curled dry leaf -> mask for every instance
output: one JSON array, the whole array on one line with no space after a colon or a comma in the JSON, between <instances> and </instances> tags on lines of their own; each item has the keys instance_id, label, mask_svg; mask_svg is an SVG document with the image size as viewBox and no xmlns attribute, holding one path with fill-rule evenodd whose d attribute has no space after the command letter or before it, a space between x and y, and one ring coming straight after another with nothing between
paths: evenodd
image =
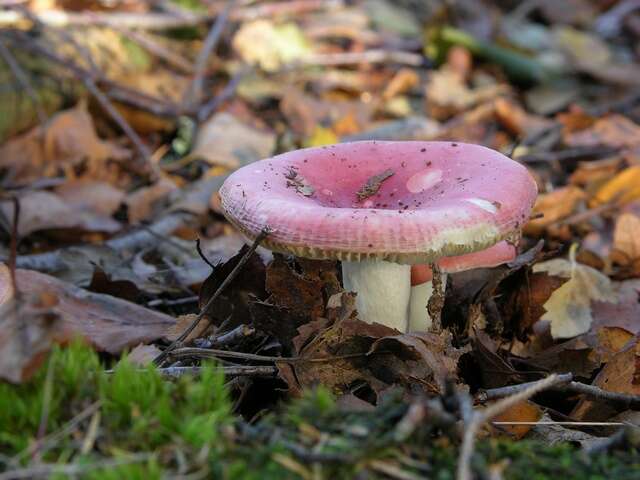
<instances>
[{"instance_id":1,"label":"curled dry leaf","mask_svg":"<svg viewBox=\"0 0 640 480\"><path fill-rule=\"evenodd\" d=\"M212 165L233 169L269 156L274 151L276 138L274 134L262 131L245 124L232 115L226 112L222 112L215 115L200 127L192 151L185 159L201 159Z\"/></svg>"},{"instance_id":2,"label":"curled dry leaf","mask_svg":"<svg viewBox=\"0 0 640 480\"><path fill-rule=\"evenodd\" d=\"M613 237L613 249L610 255L612 261L617 264L626 267L627 273L631 276L640 276L640 217L632 213L623 213L617 218Z\"/></svg>"},{"instance_id":3,"label":"curled dry leaf","mask_svg":"<svg viewBox=\"0 0 640 480\"><path fill-rule=\"evenodd\" d=\"M580 188L573 186L567 186L539 196L535 204L532 215L534 217L541 214L542 217L529 221L524 228L524 233L531 235L542 235L549 226L569 216L575 212L580 204L586 200L586 195Z\"/></svg>"},{"instance_id":4,"label":"curled dry leaf","mask_svg":"<svg viewBox=\"0 0 640 480\"><path fill-rule=\"evenodd\" d=\"M19 236L25 236L37 231L53 229L77 229L92 232L103 232L112 233L120 230L120 223L106 215L85 209L81 202L69 205L59 196L51 192L43 191L28 191L19 196L20 210L18 232ZM0 211L9 219L13 219L14 203L6 203L0 204Z\"/></svg>"},{"instance_id":5,"label":"curled dry leaf","mask_svg":"<svg viewBox=\"0 0 640 480\"><path fill-rule=\"evenodd\" d=\"M612 392L640 395L640 372L638 368L640 364L640 344L636 337L609 361L595 378L593 385ZM616 412L613 407L601 402L583 399L574 409L571 416L581 421L605 421Z\"/></svg>"},{"instance_id":6,"label":"curled dry leaf","mask_svg":"<svg viewBox=\"0 0 640 480\"><path fill-rule=\"evenodd\" d=\"M245 62L259 65L263 70L271 72L277 70L283 65L299 59L310 53L311 49L303 33L295 23L289 23L274 25L271 21L264 19L244 23L236 33L233 39L233 47Z\"/></svg>"},{"instance_id":7,"label":"curled dry leaf","mask_svg":"<svg viewBox=\"0 0 640 480\"><path fill-rule=\"evenodd\" d=\"M529 401L525 401L519 403L504 411L492 419L493 422L536 422L540 420L543 414L542 409L537 405ZM498 433L505 434L511 438L519 440L525 436L533 427L533 425L511 424L513 425L494 425L493 430Z\"/></svg>"},{"instance_id":8,"label":"curled dry leaf","mask_svg":"<svg viewBox=\"0 0 640 480\"><path fill-rule=\"evenodd\" d=\"M26 296L36 296L48 295L57 299L49 310L59 318L67 340L75 336L84 338L98 349L113 353L119 353L124 349L140 343L146 343L165 337L166 332L175 322L172 317L108 295L92 293L42 273L26 270L17 270L17 283L20 293ZM5 291L10 280L8 268L0 264L0 291ZM15 340L10 336L3 338L3 342L10 342ZM0 327L0 331L6 331Z\"/></svg>"},{"instance_id":9,"label":"curled dry leaf","mask_svg":"<svg viewBox=\"0 0 640 480\"><path fill-rule=\"evenodd\" d=\"M130 156L130 152L110 142L101 140L97 135L92 118L87 109L86 102L82 101L75 107L57 114L44 126L40 126L7 142L0 150L0 167L8 169L12 173L14 181L27 181L54 174L59 169L66 169L86 160L89 172L99 173L107 159L124 160Z\"/></svg>"},{"instance_id":10,"label":"curled dry leaf","mask_svg":"<svg viewBox=\"0 0 640 480\"><path fill-rule=\"evenodd\" d=\"M125 193L121 190L113 186L106 182L86 180L72 180L66 182L55 190L56 194L69 206L75 209L101 214L106 216L110 216L114 214L124 199Z\"/></svg>"},{"instance_id":11,"label":"curled dry leaf","mask_svg":"<svg viewBox=\"0 0 640 480\"><path fill-rule=\"evenodd\" d=\"M138 189L127 196L125 200L128 218L130 223L136 223L150 218L158 201L166 197L171 192L178 188L174 182L168 179L163 178L152 185Z\"/></svg>"},{"instance_id":12,"label":"curled dry leaf","mask_svg":"<svg viewBox=\"0 0 640 480\"><path fill-rule=\"evenodd\" d=\"M591 207L614 201L618 204L622 205L640 199L640 166L632 166L623 170L616 175L599 188L590 202Z\"/></svg>"},{"instance_id":13,"label":"curled dry leaf","mask_svg":"<svg viewBox=\"0 0 640 480\"><path fill-rule=\"evenodd\" d=\"M575 248L571 249L569 260L555 259L536 264L533 268L534 272L545 272L552 275L570 279L556 290L555 290L544 305L546 312L540 319L550 321L552 337L556 339L574 337L588 331L592 324L591 301L599 301L617 303L618 299L609 278L593 268L577 263L575 259Z\"/></svg>"}]
</instances>

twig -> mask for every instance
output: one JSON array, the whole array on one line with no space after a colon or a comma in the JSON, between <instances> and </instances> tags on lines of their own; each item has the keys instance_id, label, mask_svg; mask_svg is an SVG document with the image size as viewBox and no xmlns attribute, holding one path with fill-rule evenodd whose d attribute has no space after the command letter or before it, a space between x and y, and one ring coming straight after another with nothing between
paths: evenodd
<instances>
[{"instance_id":1,"label":"twig","mask_svg":"<svg viewBox=\"0 0 640 480\"><path fill-rule=\"evenodd\" d=\"M237 365L239 366L229 366L217 367L217 370L229 376L273 376L277 374L278 369L274 366L266 366L262 365L258 366L251 365L247 366ZM197 375L201 372L203 367L195 366L173 366L171 367L159 368L158 371L161 375L172 377L180 377L188 374Z\"/></svg>"},{"instance_id":2,"label":"twig","mask_svg":"<svg viewBox=\"0 0 640 480\"><path fill-rule=\"evenodd\" d=\"M240 340L250 336L254 334L256 330L248 325L242 324L232 330L218 336L211 338L210 343L212 347L219 347L234 343Z\"/></svg>"},{"instance_id":3,"label":"twig","mask_svg":"<svg viewBox=\"0 0 640 480\"><path fill-rule=\"evenodd\" d=\"M247 66L242 68L236 73L232 77L227 84L215 97L205 104L198 110L197 117L198 122L201 123L208 119L215 110L224 102L228 100L235 95L236 90L240 82L252 69L251 67Z\"/></svg>"},{"instance_id":4,"label":"twig","mask_svg":"<svg viewBox=\"0 0 640 480\"><path fill-rule=\"evenodd\" d=\"M44 110L41 102L30 81L28 76L21 67L11 52L1 40L0 42L0 55L8 66L18 83L24 90L32 102L39 120L40 124L45 124L48 119L47 115Z\"/></svg>"},{"instance_id":5,"label":"twig","mask_svg":"<svg viewBox=\"0 0 640 480\"><path fill-rule=\"evenodd\" d=\"M520 393L537 384L539 381L528 382L523 383L479 391L476 396L476 400L483 403L492 400L506 397ZM567 383L573 381L573 374L569 373L559 374L556 377L562 382Z\"/></svg>"},{"instance_id":6,"label":"twig","mask_svg":"<svg viewBox=\"0 0 640 480\"><path fill-rule=\"evenodd\" d=\"M592 456L597 454L601 454L626 445L629 444L636 448L640 442L640 428L634 425L627 425L619 430L608 438L596 442L585 448L585 453Z\"/></svg>"},{"instance_id":7,"label":"twig","mask_svg":"<svg viewBox=\"0 0 640 480\"><path fill-rule=\"evenodd\" d=\"M100 90L92 79L88 76L83 76L82 81L86 88L94 97L105 111L131 141L138 153L142 158L144 162L144 167L149 170L153 179L157 179L161 176L159 167L156 163L152 161L152 156L150 151L136 132L127 121L113 105L106 95Z\"/></svg>"},{"instance_id":8,"label":"twig","mask_svg":"<svg viewBox=\"0 0 640 480\"><path fill-rule=\"evenodd\" d=\"M202 97L204 79L209 58L215 49L220 39L227 22L231 8L233 2L229 1L225 5L224 9L220 12L208 33L204 41L201 49L197 56L194 68L195 73L191 84L187 90L183 100L183 105L189 106L199 102Z\"/></svg>"},{"instance_id":9,"label":"twig","mask_svg":"<svg viewBox=\"0 0 640 480\"><path fill-rule=\"evenodd\" d=\"M175 230L192 222L198 217L194 212L174 207L149 226L106 241L105 246L118 251L134 251L142 246L147 247L155 242L157 235L167 235ZM64 249L45 253L22 256L17 258L17 267L42 271L53 272L64 270L66 265L62 258L61 253ZM191 185L184 195L183 199L177 204L183 203L187 205L207 205L212 194L219 189L226 178L226 174L218 177L209 178L197 182ZM75 249L82 249L81 245Z\"/></svg>"},{"instance_id":10,"label":"twig","mask_svg":"<svg viewBox=\"0 0 640 480\"><path fill-rule=\"evenodd\" d=\"M187 74L193 74L194 70L192 65L180 55L154 40L150 35L144 32L124 28L120 26L112 25L111 28L137 44L150 53L165 62L169 65L176 68L180 71Z\"/></svg>"},{"instance_id":11,"label":"twig","mask_svg":"<svg viewBox=\"0 0 640 480\"><path fill-rule=\"evenodd\" d=\"M593 385L588 385L580 382L572 381L574 376L570 373L556 375L560 382L565 384L552 386L552 389L570 392L574 393L583 394L595 400L612 402L621 407L626 408L640 408L640 395L636 395L609 391ZM485 390L478 393L476 397L478 401L485 402L489 400L510 396L525 390L538 382L529 382L520 384Z\"/></svg>"},{"instance_id":12,"label":"twig","mask_svg":"<svg viewBox=\"0 0 640 480\"><path fill-rule=\"evenodd\" d=\"M373 355L387 354L391 352L385 351L365 352L313 358L307 357L288 357L270 356L225 350L204 348L186 347L185 348L175 349L169 354L172 358L178 358L193 357L217 359L220 358L234 358L243 360L247 360L269 362L301 363L322 363L345 359L364 357Z\"/></svg>"},{"instance_id":13,"label":"twig","mask_svg":"<svg viewBox=\"0 0 640 480\"><path fill-rule=\"evenodd\" d=\"M176 346L184 340L198 325L203 318L208 314L211 307L218 298L222 292L237 275L248 260L255 251L261 242L267 237L270 232L269 228L264 228L258 235L249 249L245 253L238 263L221 284L196 317L189 327L160 354L153 360L156 365L161 364Z\"/></svg>"},{"instance_id":14,"label":"twig","mask_svg":"<svg viewBox=\"0 0 640 480\"><path fill-rule=\"evenodd\" d=\"M565 381L556 374L552 374L544 379L531 383L524 389L516 393L493 404L481 411L474 411L469 422L465 422L465 430L457 467L457 480L472 480L471 465L471 459L474 449L476 434L481 426L496 416L517 404L561 382Z\"/></svg>"}]
</instances>

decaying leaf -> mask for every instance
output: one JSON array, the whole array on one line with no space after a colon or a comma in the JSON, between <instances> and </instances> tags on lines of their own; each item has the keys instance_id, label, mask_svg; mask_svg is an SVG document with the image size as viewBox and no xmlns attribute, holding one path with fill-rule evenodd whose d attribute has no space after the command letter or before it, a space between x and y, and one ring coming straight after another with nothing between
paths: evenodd
<instances>
[{"instance_id":1,"label":"decaying leaf","mask_svg":"<svg viewBox=\"0 0 640 480\"><path fill-rule=\"evenodd\" d=\"M221 112L211 117L205 124L201 126L196 137L195 144L190 154L180 162L185 162L191 159L202 159L211 165L215 165L233 169L269 156L275 148L275 134L264 132L245 124L229 113Z\"/></svg>"},{"instance_id":2,"label":"decaying leaf","mask_svg":"<svg viewBox=\"0 0 640 480\"><path fill-rule=\"evenodd\" d=\"M0 150L0 167L9 169L15 181L29 181L43 176L55 174L58 169L67 169L85 160L91 172L96 172L104 167L104 162L109 159L124 160L130 156L130 152L111 142L101 140L97 135L92 118L87 109L86 102L81 102L75 107L57 114L44 126L40 126L7 142Z\"/></svg>"},{"instance_id":3,"label":"decaying leaf","mask_svg":"<svg viewBox=\"0 0 640 480\"><path fill-rule=\"evenodd\" d=\"M368 179L366 182L356 194L357 198L361 201L377 193L381 186L382 182L393 176L395 172L391 169L387 169L379 174L377 174Z\"/></svg>"},{"instance_id":4,"label":"decaying leaf","mask_svg":"<svg viewBox=\"0 0 640 480\"><path fill-rule=\"evenodd\" d=\"M244 23L233 38L233 47L247 63L257 64L266 71L276 71L284 64L297 60L310 53L311 49L303 33L295 23L288 23L276 25L265 19Z\"/></svg>"},{"instance_id":5,"label":"decaying leaf","mask_svg":"<svg viewBox=\"0 0 640 480\"><path fill-rule=\"evenodd\" d=\"M632 166L623 170L616 175L599 188L589 205L595 206L614 201L621 205L640 199L640 166ZM640 138L640 131L637 136Z\"/></svg>"},{"instance_id":6,"label":"decaying leaf","mask_svg":"<svg viewBox=\"0 0 640 480\"><path fill-rule=\"evenodd\" d=\"M623 213L617 219L613 236L613 248L610 257L613 262L625 268L627 275L632 276L636 276L640 275L640 217L633 213Z\"/></svg>"},{"instance_id":7,"label":"decaying leaf","mask_svg":"<svg viewBox=\"0 0 640 480\"><path fill-rule=\"evenodd\" d=\"M640 345L635 337L625 348L614 356L605 366L596 377L593 384L607 391L640 395L640 373L639 369L640 363ZM611 406L606 403L583 399L573 410L572 416L578 420L589 421L605 421L616 412Z\"/></svg>"},{"instance_id":8,"label":"decaying leaf","mask_svg":"<svg viewBox=\"0 0 640 480\"><path fill-rule=\"evenodd\" d=\"M45 191L28 191L19 196L20 210L18 232L19 236L25 236L37 231L53 229L74 229L92 232L103 232L112 233L117 231L121 228L120 223L108 216L88 209L80 202L70 205L65 202L62 198L54 193ZM7 219L13 219L14 203L0 203L0 210Z\"/></svg>"},{"instance_id":9,"label":"decaying leaf","mask_svg":"<svg viewBox=\"0 0 640 480\"><path fill-rule=\"evenodd\" d=\"M574 337L588 331L591 326L593 319L591 312L591 302L597 300L607 302L616 303L618 299L608 277L590 267L577 263L575 259L575 248L571 249L569 260L555 259L536 264L533 268L533 272L545 272L552 275L570 279L555 291L544 305L546 312L541 319L549 321L551 325L551 335L556 339Z\"/></svg>"},{"instance_id":10,"label":"decaying leaf","mask_svg":"<svg viewBox=\"0 0 640 480\"><path fill-rule=\"evenodd\" d=\"M48 309L59 318L65 333L64 338L82 337L98 349L113 353L120 353L123 349L142 343L147 343L165 337L167 329L175 323L172 317L108 295L92 293L42 273L26 270L17 270L17 283L20 293L32 297L46 295L56 299ZM6 266L0 265L0 283L1 291L7 291L9 280L9 272ZM15 340L8 335L2 342L10 342ZM0 327L0 332L6 331Z\"/></svg>"},{"instance_id":11,"label":"decaying leaf","mask_svg":"<svg viewBox=\"0 0 640 480\"><path fill-rule=\"evenodd\" d=\"M522 438L535 426L531 424L518 424L518 422L536 422L540 420L543 414L542 409L537 405L529 401L525 401L517 404L508 409L492 419L494 431L507 435L511 438L518 439ZM502 425L494 423L506 422ZM509 426L508 422L515 422Z\"/></svg>"},{"instance_id":12,"label":"decaying leaf","mask_svg":"<svg viewBox=\"0 0 640 480\"><path fill-rule=\"evenodd\" d=\"M547 227L567 217L575 212L581 202L586 201L587 196L580 188L573 186L567 186L539 196L535 203L532 215L534 219L529 221L525 226L524 231L526 234L539 235L543 233ZM543 215L539 218L534 218L539 215Z\"/></svg>"}]
</instances>

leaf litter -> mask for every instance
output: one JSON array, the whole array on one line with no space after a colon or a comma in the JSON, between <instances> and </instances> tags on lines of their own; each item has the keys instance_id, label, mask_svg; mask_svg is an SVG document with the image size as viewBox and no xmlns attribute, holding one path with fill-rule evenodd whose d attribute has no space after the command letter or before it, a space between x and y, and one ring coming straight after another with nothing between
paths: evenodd
<instances>
[{"instance_id":1,"label":"leaf litter","mask_svg":"<svg viewBox=\"0 0 640 480\"><path fill-rule=\"evenodd\" d=\"M550 2L510 11L497 2L490 2L493 19L464 3L416 6L379 0L356 2L298 2L232 6L220 37L209 47L198 27L221 15L212 1L207 16L181 7L150 6L142 1L108 9L94 1L90 18L73 2L30 2L27 8L38 17L1 34L20 69L6 67L17 80L9 100L34 90L37 103L6 114L14 126L0 148L2 292L0 375L13 383L27 382L53 346L80 336L94 348L114 356L129 348L136 363L146 365L184 332L244 257L247 247L235 253L240 237L221 217L214 195L227 172L264 157L301 147L355 139L450 140L476 142L510 154L529 168L541 191L519 246L520 255L512 264L449 275L444 291L441 332L406 334L359 320L352 293L342 291L339 264L286 257L259 248L221 292L201 323L176 348L194 351L163 363L165 367L199 367L205 351L240 372L267 365L278 367L275 375L236 374L231 381L236 411L249 417L271 411L279 402L324 385L344 404L379 407L395 390L407 404L419 397L450 402L454 390L460 403L446 410L469 428L468 401L482 407L477 393L534 382L556 372L594 389L575 392L556 386L503 410L487 433L515 438L572 441L585 431L594 438L611 436L606 426L569 424L552 428L543 422L607 421L633 417L629 402L638 396L637 335L640 328L639 127L637 85L637 12L613 15L625 2L573 2L575 9L557 8ZM133 30L112 22L116 12L134 21L171 22L189 34L168 36L165 23ZM316 193L304 177L293 169L285 174L290 187L306 198ZM360 201L374 195L393 170L374 175L357 194ZM68 39L49 18L50 6L68 10ZM47 103L63 89L38 78L71 82L70 101ZM21 209L17 229L12 228L13 204L4 197L18 197ZM377 467L401 477L411 468L385 463ZM196 52L211 48L200 65ZM10 261L14 252L21 268L15 270ZM16 293L10 280L12 270L18 279ZM196 103L182 101L196 91ZM196 238L206 260L197 256Z\"/></svg>"}]
</instances>

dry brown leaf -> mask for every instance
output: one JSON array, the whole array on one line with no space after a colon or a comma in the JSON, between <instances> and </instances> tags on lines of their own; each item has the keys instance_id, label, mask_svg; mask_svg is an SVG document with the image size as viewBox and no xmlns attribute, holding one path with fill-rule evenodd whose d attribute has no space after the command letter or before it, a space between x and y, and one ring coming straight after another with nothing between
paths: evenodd
<instances>
[{"instance_id":1,"label":"dry brown leaf","mask_svg":"<svg viewBox=\"0 0 640 480\"><path fill-rule=\"evenodd\" d=\"M110 216L114 214L124 199L125 193L121 190L105 182L86 180L73 180L65 183L55 189L56 194L68 205L76 209L98 213L106 216Z\"/></svg>"},{"instance_id":2,"label":"dry brown leaf","mask_svg":"<svg viewBox=\"0 0 640 480\"><path fill-rule=\"evenodd\" d=\"M106 215L85 210L81 204L76 204L75 208L67 204L56 194L44 191L28 191L19 196L20 210L18 229L19 236L26 236L37 231L53 229L77 229L92 232L103 232L112 233L118 231L121 227L119 222ZM0 203L0 211L9 219L13 219L14 203Z\"/></svg>"},{"instance_id":3,"label":"dry brown leaf","mask_svg":"<svg viewBox=\"0 0 640 480\"><path fill-rule=\"evenodd\" d=\"M552 275L570 279L556 290L552 294L544 305L546 312L540 319L550 321L552 337L556 339L574 337L586 332L590 329L593 321L591 310L591 301L599 301L617 303L618 298L608 277L590 267L577 263L575 259L575 248L571 249L569 260L555 259L536 264L533 268L533 272L545 272Z\"/></svg>"},{"instance_id":4,"label":"dry brown leaf","mask_svg":"<svg viewBox=\"0 0 640 480\"><path fill-rule=\"evenodd\" d=\"M555 223L573 214L581 203L586 200L586 195L580 188L573 186L567 186L539 196L536 201L533 211L532 216L542 214L543 216L530 221L524 226L524 233L530 235L540 235L544 233L546 228Z\"/></svg>"},{"instance_id":5,"label":"dry brown leaf","mask_svg":"<svg viewBox=\"0 0 640 480\"><path fill-rule=\"evenodd\" d=\"M93 293L39 272L24 270L17 270L17 282L20 293L29 296L51 295L58 300L50 308L51 312L60 317L66 338L75 336L82 337L98 349L117 354L126 348L142 343L147 343L165 337L166 331L176 322L172 317L108 295ZM9 282L9 272L6 266L0 264L0 291L5 291ZM14 340L10 337L2 340L6 342Z\"/></svg>"},{"instance_id":6,"label":"dry brown leaf","mask_svg":"<svg viewBox=\"0 0 640 480\"><path fill-rule=\"evenodd\" d=\"M493 418L492 422L535 422L539 421L543 414L541 408L537 405L529 401L524 401L515 405ZM497 432L508 435L510 437L518 440L524 437L533 427L533 425L516 425L494 425L493 429Z\"/></svg>"},{"instance_id":7,"label":"dry brown leaf","mask_svg":"<svg viewBox=\"0 0 640 480\"><path fill-rule=\"evenodd\" d=\"M212 165L222 166L226 168L234 169L260 159L268 157L274 151L276 138L274 134L261 131L243 123L229 113L223 112L215 115L200 127L193 150L185 159L201 159Z\"/></svg>"},{"instance_id":8,"label":"dry brown leaf","mask_svg":"<svg viewBox=\"0 0 640 480\"><path fill-rule=\"evenodd\" d=\"M613 249L611 253L611 258L617 265L627 266L637 264L640 268L640 217L632 213L623 213L617 218L613 238ZM639 268L636 273L640 273Z\"/></svg>"},{"instance_id":9,"label":"dry brown leaf","mask_svg":"<svg viewBox=\"0 0 640 480\"><path fill-rule=\"evenodd\" d=\"M124 202L127 207L127 214L130 223L138 223L151 217L153 213L156 202L167 197L168 194L178 188L176 184L169 179L163 178L152 185L140 188L136 190L127 196Z\"/></svg>"},{"instance_id":10,"label":"dry brown leaf","mask_svg":"<svg viewBox=\"0 0 640 480\"><path fill-rule=\"evenodd\" d=\"M553 122L545 118L530 114L514 101L506 98L498 98L495 103L496 115L498 121L512 134L518 136L531 136L549 127Z\"/></svg>"},{"instance_id":11,"label":"dry brown leaf","mask_svg":"<svg viewBox=\"0 0 640 480\"><path fill-rule=\"evenodd\" d=\"M144 367L151 364L156 357L161 354L161 350L154 345L139 344L131 350L127 357L132 364L140 367Z\"/></svg>"},{"instance_id":12,"label":"dry brown leaf","mask_svg":"<svg viewBox=\"0 0 640 480\"><path fill-rule=\"evenodd\" d=\"M0 263L0 378L16 383L28 380L35 372L44 360L48 352L54 344L67 342L73 339L73 332L68 329L58 314L51 308L58 300L55 295L48 292L24 293L17 299L11 284L8 268Z\"/></svg>"},{"instance_id":13,"label":"dry brown leaf","mask_svg":"<svg viewBox=\"0 0 640 480\"><path fill-rule=\"evenodd\" d=\"M596 206L614 201L619 204L623 205L631 202L640 199L640 166L631 166L621 171L602 186L596 193L594 197L590 202L590 206ZM637 134L640 139L640 130Z\"/></svg>"},{"instance_id":14,"label":"dry brown leaf","mask_svg":"<svg viewBox=\"0 0 640 480\"><path fill-rule=\"evenodd\" d=\"M640 344L636 338L609 361L595 378L593 385L612 392L640 395L640 387L638 367L640 363ZM604 403L583 399L574 409L571 416L580 421L605 421L616 412L613 408Z\"/></svg>"},{"instance_id":15,"label":"dry brown leaf","mask_svg":"<svg viewBox=\"0 0 640 480\"><path fill-rule=\"evenodd\" d=\"M592 126L575 132L564 135L564 141L567 145L575 147L582 146L591 146L606 145L614 147L634 149L640 146L640 126L625 116L618 114L610 114L596 120Z\"/></svg>"},{"instance_id":16,"label":"dry brown leaf","mask_svg":"<svg viewBox=\"0 0 640 480\"><path fill-rule=\"evenodd\" d=\"M166 338L172 342L176 340L193 322L197 316L196 314L185 314L177 317L175 324L170 327L166 332ZM209 327L209 323L206 321L201 321L193 331L184 339L183 343L188 343L194 340L194 339L202 337Z\"/></svg>"},{"instance_id":17,"label":"dry brown leaf","mask_svg":"<svg viewBox=\"0 0 640 480\"><path fill-rule=\"evenodd\" d=\"M58 169L68 168L86 160L90 171L100 170L107 159L123 160L130 156L130 152L110 142L104 141L97 136L92 119L87 109L86 102L82 101L72 109L58 113L44 126L40 126L7 142L0 150L0 167L9 169L12 173L15 181L28 181L47 175L55 174Z\"/></svg>"}]
</instances>

